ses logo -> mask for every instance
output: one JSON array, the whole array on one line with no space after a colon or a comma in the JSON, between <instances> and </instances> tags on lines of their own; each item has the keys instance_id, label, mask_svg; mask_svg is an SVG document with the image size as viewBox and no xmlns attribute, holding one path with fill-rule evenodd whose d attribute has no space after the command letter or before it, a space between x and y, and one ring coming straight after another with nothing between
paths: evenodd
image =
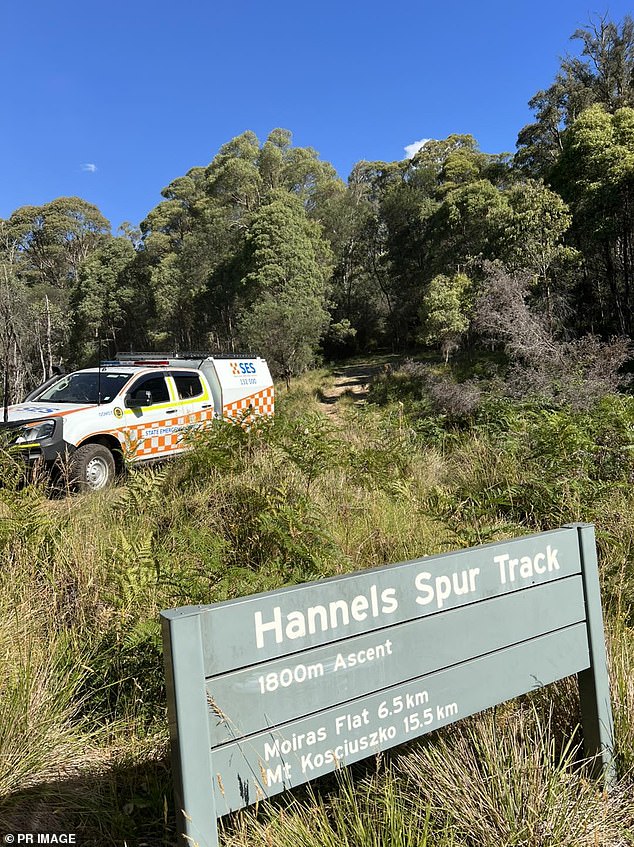
<instances>
[{"instance_id":1,"label":"ses logo","mask_svg":"<svg viewBox=\"0 0 634 847\"><path fill-rule=\"evenodd\" d=\"M237 376L241 376L251 374L255 374L256 370L255 365L251 362L229 362L232 374L232 375Z\"/></svg>"}]
</instances>

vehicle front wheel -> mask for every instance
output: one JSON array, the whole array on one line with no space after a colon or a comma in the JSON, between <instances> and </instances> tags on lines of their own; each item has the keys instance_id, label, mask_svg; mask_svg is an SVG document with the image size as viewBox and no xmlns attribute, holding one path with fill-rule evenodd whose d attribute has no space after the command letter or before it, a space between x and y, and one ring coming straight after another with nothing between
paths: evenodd
<instances>
[{"instance_id":1,"label":"vehicle front wheel","mask_svg":"<svg viewBox=\"0 0 634 847\"><path fill-rule=\"evenodd\" d=\"M114 483L116 468L114 456L108 448L101 444L91 443L78 448L72 455L70 465L71 475L71 484L81 492L98 491L106 488Z\"/></svg>"}]
</instances>

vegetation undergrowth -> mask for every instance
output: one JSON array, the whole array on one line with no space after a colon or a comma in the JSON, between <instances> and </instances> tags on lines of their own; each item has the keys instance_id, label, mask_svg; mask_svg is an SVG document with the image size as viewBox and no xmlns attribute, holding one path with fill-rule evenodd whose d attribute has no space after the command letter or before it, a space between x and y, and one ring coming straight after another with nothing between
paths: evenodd
<instances>
[{"instance_id":1,"label":"vegetation undergrowth","mask_svg":"<svg viewBox=\"0 0 634 847\"><path fill-rule=\"evenodd\" d=\"M574 685L562 684L439 733L382 762L374 772L341 771L339 783L295 793L224 822L223 843L244 847L255 845L435 845L633 845L634 680L634 398L610 394L584 410L503 400L480 383L443 391L433 379L422 392L417 367L409 364L393 389L390 372L380 372L367 403L350 402L332 417L319 413L319 391L328 371L312 374L278 398L276 420L248 430L216 425L178 462L131 471L125 484L101 494L50 499L43 485L23 480L9 456L2 457L0 502L0 831L78 831L83 845L175 844L159 610L192 603L209 603L287 585L581 521L596 523L607 627L619 784L609 796L588 776L578 749L578 704Z\"/></svg>"}]
</instances>

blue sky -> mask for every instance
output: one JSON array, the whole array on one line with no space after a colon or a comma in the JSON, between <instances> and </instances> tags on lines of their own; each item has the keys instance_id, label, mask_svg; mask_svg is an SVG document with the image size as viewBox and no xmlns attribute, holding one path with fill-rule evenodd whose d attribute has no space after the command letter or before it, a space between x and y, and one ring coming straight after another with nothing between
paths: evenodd
<instances>
[{"instance_id":1,"label":"blue sky","mask_svg":"<svg viewBox=\"0 0 634 847\"><path fill-rule=\"evenodd\" d=\"M18 206L45 203L59 196L78 195L98 206L116 229L124 219L136 224L161 200L160 189L192 167L207 164L225 141L250 128L262 139L278 125L292 130L296 145L312 146L346 178L353 164L362 159L400 160L406 146L422 138L443 138L452 133L472 133L485 152L514 151L518 131L532 118L527 102L536 91L551 84L562 55L579 50L569 35L600 13L619 23L632 9L620 0L598 8L569 0L498 0L392 3L381 0L237 0L153 0L147 3L32 0L26 5L6 1L0 10L2 103L0 142L0 217L8 217Z\"/></svg>"}]
</instances>

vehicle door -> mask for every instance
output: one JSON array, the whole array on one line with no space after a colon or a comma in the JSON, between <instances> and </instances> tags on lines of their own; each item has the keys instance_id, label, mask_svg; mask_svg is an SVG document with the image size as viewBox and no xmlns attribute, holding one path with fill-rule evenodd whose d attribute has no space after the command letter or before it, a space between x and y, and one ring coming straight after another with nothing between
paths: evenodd
<instances>
[{"instance_id":1,"label":"vehicle door","mask_svg":"<svg viewBox=\"0 0 634 847\"><path fill-rule=\"evenodd\" d=\"M202 430L214 417L214 408L213 399L206 382L197 371L189 370L172 370L170 374L181 412L186 418L186 425L190 431Z\"/></svg>"},{"instance_id":2,"label":"vehicle door","mask_svg":"<svg viewBox=\"0 0 634 847\"><path fill-rule=\"evenodd\" d=\"M145 374L138 377L131 385L126 395L125 406L125 442L124 451L131 460L144 460L165 457L182 448L181 439L183 423L178 421L181 413L177 399L170 390L165 372Z\"/></svg>"}]
</instances>

